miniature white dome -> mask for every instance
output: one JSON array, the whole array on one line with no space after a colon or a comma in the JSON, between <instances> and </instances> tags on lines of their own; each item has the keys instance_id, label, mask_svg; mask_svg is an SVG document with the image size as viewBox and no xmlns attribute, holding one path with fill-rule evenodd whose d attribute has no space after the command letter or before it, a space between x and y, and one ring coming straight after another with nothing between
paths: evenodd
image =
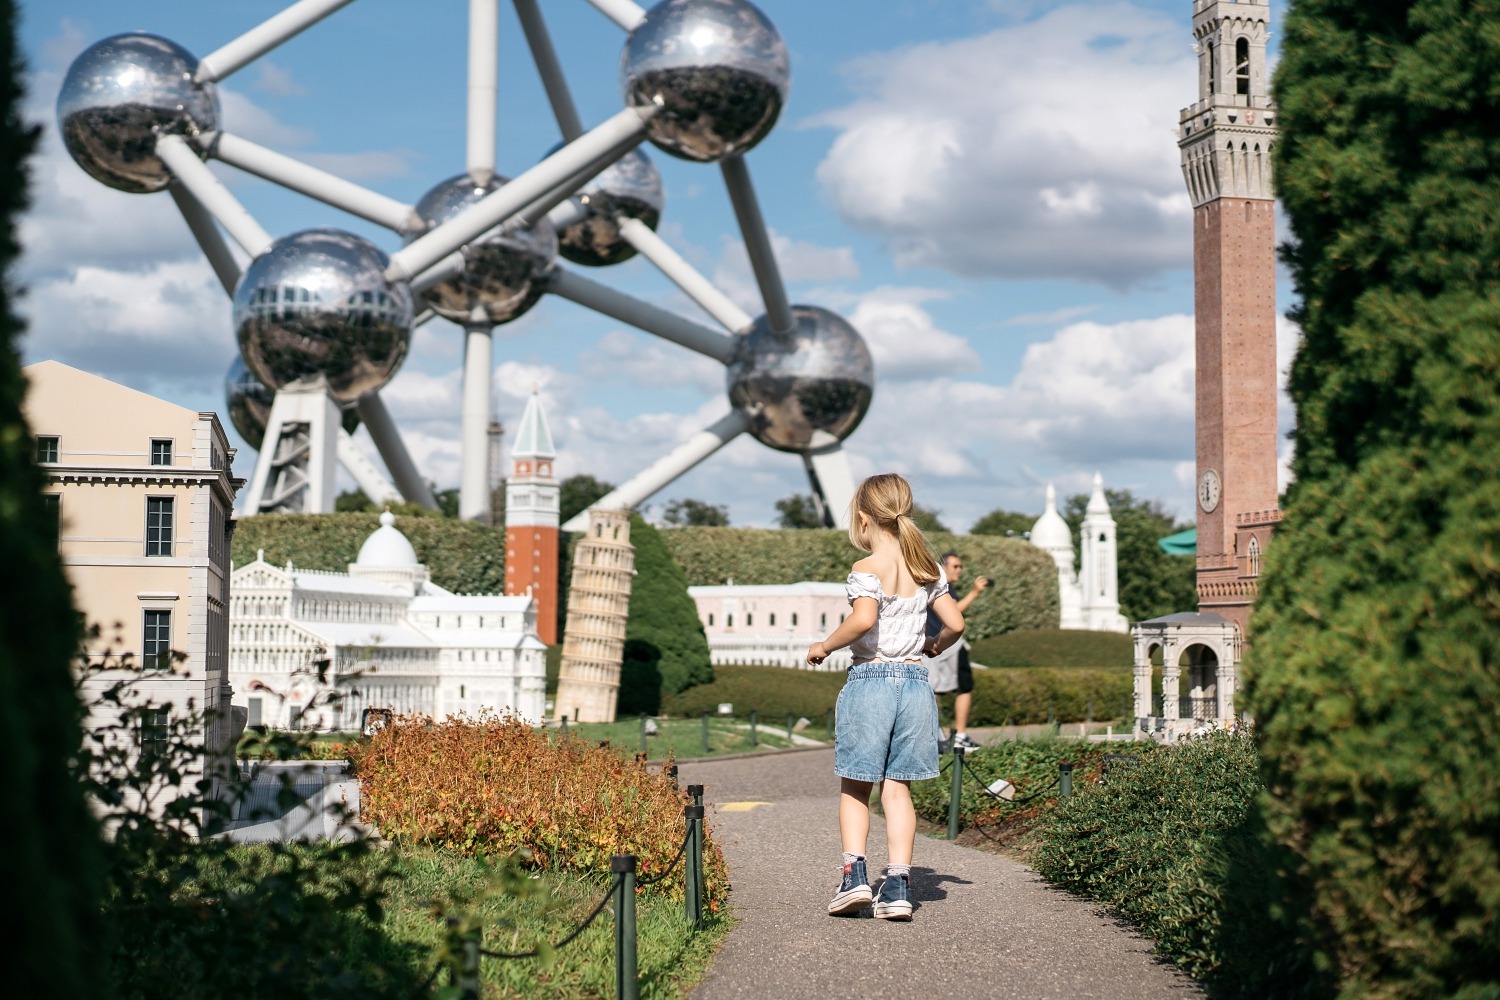
<instances>
[{"instance_id":1,"label":"miniature white dome","mask_svg":"<svg viewBox=\"0 0 1500 1000\"><path fill-rule=\"evenodd\" d=\"M1067 524L1056 509L1056 493L1053 484L1048 484L1046 492L1046 508L1043 514L1035 523L1031 531L1029 540L1033 545L1048 550L1066 549L1071 554L1073 546L1072 534Z\"/></svg>"},{"instance_id":2,"label":"miniature white dome","mask_svg":"<svg viewBox=\"0 0 1500 1000\"><path fill-rule=\"evenodd\" d=\"M387 510L380 517L381 526L361 546L355 565L365 567L414 567L420 565L415 552L408 539L394 527L395 516Z\"/></svg>"}]
</instances>

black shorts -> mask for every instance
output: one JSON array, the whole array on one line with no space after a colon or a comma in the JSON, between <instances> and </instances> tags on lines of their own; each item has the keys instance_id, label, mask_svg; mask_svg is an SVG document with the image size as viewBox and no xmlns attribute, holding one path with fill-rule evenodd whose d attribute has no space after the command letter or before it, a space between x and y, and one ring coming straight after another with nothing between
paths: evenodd
<instances>
[{"instance_id":1,"label":"black shorts","mask_svg":"<svg viewBox=\"0 0 1500 1000\"><path fill-rule=\"evenodd\" d=\"M961 646L958 655L957 680L958 686L956 691L960 694L971 693L974 689L973 673L968 652L967 643Z\"/></svg>"}]
</instances>

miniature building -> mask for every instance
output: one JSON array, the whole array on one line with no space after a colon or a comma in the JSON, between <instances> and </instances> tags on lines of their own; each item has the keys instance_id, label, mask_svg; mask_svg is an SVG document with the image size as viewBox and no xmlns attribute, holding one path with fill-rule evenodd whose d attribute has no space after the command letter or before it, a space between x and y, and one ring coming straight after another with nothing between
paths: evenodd
<instances>
[{"instance_id":1,"label":"miniature building","mask_svg":"<svg viewBox=\"0 0 1500 1000\"><path fill-rule=\"evenodd\" d=\"M1232 720L1237 667L1245 643L1261 562L1275 524L1281 520L1277 488L1277 397L1274 204L1271 151L1277 136L1265 62L1270 6L1258 1L1194 0L1193 32L1199 59L1200 100L1181 111L1179 141L1183 171L1193 205L1194 231L1198 614L1171 615L1138 624L1134 631L1137 669L1137 710L1142 726L1171 734ZM1157 646L1165 652L1161 717L1145 711L1138 672ZM1196 694L1181 695L1181 670L1186 665Z\"/></svg>"},{"instance_id":2,"label":"miniature building","mask_svg":"<svg viewBox=\"0 0 1500 1000\"><path fill-rule=\"evenodd\" d=\"M615 717L634 568L634 550L630 542L630 511L589 509L589 527L575 549L558 688L555 700L555 718L579 722L613 722Z\"/></svg>"},{"instance_id":3,"label":"miniature building","mask_svg":"<svg viewBox=\"0 0 1500 1000\"><path fill-rule=\"evenodd\" d=\"M239 735L230 708L227 613L233 500L243 481L234 478L231 463L235 454L215 413L190 410L51 360L25 367L29 388L24 411L36 437L37 461L49 478L44 494L58 515L58 547L84 623L102 629L87 642L86 654L94 664L117 663L126 655L137 672L113 671L90 676L85 697L130 676L141 703L170 704L175 715L206 714L203 738L209 753L231 751ZM133 737L140 746L168 738L168 718L146 727ZM98 728L112 724L95 705L89 725Z\"/></svg>"},{"instance_id":4,"label":"miniature building","mask_svg":"<svg viewBox=\"0 0 1500 1000\"><path fill-rule=\"evenodd\" d=\"M709 645L711 663L758 665L829 671L846 669L852 661L847 647L831 654L820 667L807 665L805 655L810 644L822 640L848 615L849 607L845 583L806 582L784 585L735 585L731 579L726 585L688 587L688 594L694 599Z\"/></svg>"},{"instance_id":5,"label":"miniature building","mask_svg":"<svg viewBox=\"0 0 1500 1000\"><path fill-rule=\"evenodd\" d=\"M457 595L435 585L388 511L345 574L270 565L260 552L253 563L234 569L230 622L230 675L248 709L248 725L357 731L366 708L441 717L511 712L533 723L543 720L545 701L545 648L536 634L536 603L529 597Z\"/></svg>"},{"instance_id":6,"label":"miniature building","mask_svg":"<svg viewBox=\"0 0 1500 1000\"><path fill-rule=\"evenodd\" d=\"M538 396L533 392L523 412L512 453L512 474L506 485L506 594L531 596L537 603L537 630L542 641L549 646L557 642L560 488L554 474L555 450L550 430Z\"/></svg>"},{"instance_id":7,"label":"miniature building","mask_svg":"<svg viewBox=\"0 0 1500 1000\"><path fill-rule=\"evenodd\" d=\"M1082 567L1075 569L1072 532L1056 509L1056 489L1049 483L1046 492L1046 509L1029 534L1030 543L1049 552L1058 567L1061 629L1127 632L1130 624L1119 611L1116 527L1103 489L1102 476L1095 474L1092 493L1081 528Z\"/></svg>"}]
</instances>

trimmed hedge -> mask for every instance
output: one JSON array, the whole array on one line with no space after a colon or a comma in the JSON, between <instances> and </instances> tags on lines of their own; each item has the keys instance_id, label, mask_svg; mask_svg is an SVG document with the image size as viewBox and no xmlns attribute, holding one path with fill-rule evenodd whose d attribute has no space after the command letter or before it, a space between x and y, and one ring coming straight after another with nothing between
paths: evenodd
<instances>
[{"instance_id":1,"label":"trimmed hedge","mask_svg":"<svg viewBox=\"0 0 1500 1000\"><path fill-rule=\"evenodd\" d=\"M1042 815L1034 831L1036 845L1029 860L1051 883L1109 905L1155 940L1157 949L1209 986L1212 996L1253 998L1325 995L1327 985L1319 973L1287 945L1293 932L1281 922L1261 818L1255 802L1264 789L1252 737L1221 732L1152 750L1149 743L1132 744L1127 751L1138 756L1137 766L1113 769L1106 784L1098 783L1095 771L1075 775L1075 796Z\"/></svg>"},{"instance_id":2,"label":"trimmed hedge","mask_svg":"<svg viewBox=\"0 0 1500 1000\"><path fill-rule=\"evenodd\" d=\"M788 712L820 724L827 711L832 710L846 676L844 671L820 672L774 667L722 665L714 668L714 680L662 699L662 713L676 717L696 717L705 712L715 715L719 703L733 703L735 715L745 718L751 710L758 711L764 720L782 719Z\"/></svg>"},{"instance_id":3,"label":"trimmed hedge","mask_svg":"<svg viewBox=\"0 0 1500 1000\"><path fill-rule=\"evenodd\" d=\"M253 561L258 550L264 549L266 561L279 566L290 560L299 568L343 572L357 557L360 546L379 526L379 515L371 512L318 514L266 514L237 520L231 551L236 567ZM490 527L470 521L443 517L399 514L396 526L410 541L420 561L428 566L434 584L459 594L503 594L505 581L505 532L503 527Z\"/></svg>"},{"instance_id":4,"label":"trimmed hedge","mask_svg":"<svg viewBox=\"0 0 1500 1000\"><path fill-rule=\"evenodd\" d=\"M1130 666L1133 662L1133 642L1129 634L1078 630L1064 630L1052 628L1019 630L971 643L971 660L992 667L1067 667L1088 666L1107 667Z\"/></svg>"},{"instance_id":5,"label":"trimmed hedge","mask_svg":"<svg viewBox=\"0 0 1500 1000\"><path fill-rule=\"evenodd\" d=\"M740 584L786 584L807 581L844 582L853 563L865 555L850 546L846 532L835 530L786 530L701 527L663 528L662 535L690 585L723 585L729 578ZM1021 629L1055 627L1059 617L1056 565L1046 553L1022 540L992 536L963 536L930 532L928 538L936 554L952 549L963 554L967 575L960 584L965 594L974 576L990 576L995 585L975 600L965 617L970 641Z\"/></svg>"}]
</instances>

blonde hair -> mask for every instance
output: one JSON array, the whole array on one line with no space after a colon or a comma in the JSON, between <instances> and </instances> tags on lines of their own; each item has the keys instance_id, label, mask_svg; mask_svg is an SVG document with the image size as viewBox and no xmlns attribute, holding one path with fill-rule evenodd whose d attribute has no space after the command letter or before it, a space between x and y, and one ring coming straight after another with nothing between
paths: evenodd
<instances>
[{"instance_id":1,"label":"blonde hair","mask_svg":"<svg viewBox=\"0 0 1500 1000\"><path fill-rule=\"evenodd\" d=\"M913 495L909 484L900 474L888 473L872 476L864 480L856 490L850 506L849 537L854 546L864 552L870 549L860 537L857 514L862 513L878 528L897 536L907 568L916 582L924 586L941 578L941 570L923 533L913 520Z\"/></svg>"}]
</instances>

